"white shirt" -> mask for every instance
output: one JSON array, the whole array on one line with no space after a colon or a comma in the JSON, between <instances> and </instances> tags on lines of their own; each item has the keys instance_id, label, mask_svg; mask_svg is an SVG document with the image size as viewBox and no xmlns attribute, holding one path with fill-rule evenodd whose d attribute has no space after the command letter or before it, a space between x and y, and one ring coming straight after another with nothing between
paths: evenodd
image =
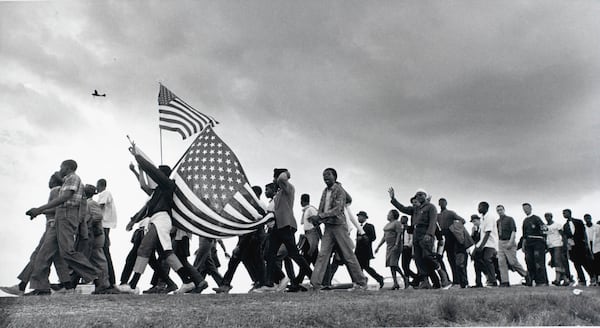
<instances>
[{"instance_id":1,"label":"white shirt","mask_svg":"<svg viewBox=\"0 0 600 328\"><path fill-rule=\"evenodd\" d=\"M306 205L302 210L303 212L301 220L301 225L302 223L305 232L314 228L314 225L307 219L318 214L318 211L314 206L310 205Z\"/></svg>"},{"instance_id":2,"label":"white shirt","mask_svg":"<svg viewBox=\"0 0 600 328\"><path fill-rule=\"evenodd\" d=\"M547 247L549 248L562 247L563 243L562 236L559 231L563 229L563 225L562 225L557 222L553 222L552 224L547 226L548 229L546 233L547 238L546 239Z\"/></svg>"},{"instance_id":3,"label":"white shirt","mask_svg":"<svg viewBox=\"0 0 600 328\"><path fill-rule=\"evenodd\" d=\"M486 243L483 247L493 248L498 251L498 240L499 240L497 228L496 221L489 212L484 215L481 215L481 238L476 247L480 247L484 239L486 233L489 231L490 233Z\"/></svg>"},{"instance_id":4,"label":"white shirt","mask_svg":"<svg viewBox=\"0 0 600 328\"><path fill-rule=\"evenodd\" d=\"M97 202L101 205L103 218L102 224L104 228L110 228L114 229L117 225L117 218L116 209L113 198L111 194L107 189L97 194Z\"/></svg>"},{"instance_id":5,"label":"white shirt","mask_svg":"<svg viewBox=\"0 0 600 328\"><path fill-rule=\"evenodd\" d=\"M408 229L405 229L404 232L404 242L403 246L413 247L412 246L412 239L413 235L408 233Z\"/></svg>"},{"instance_id":6,"label":"white shirt","mask_svg":"<svg viewBox=\"0 0 600 328\"><path fill-rule=\"evenodd\" d=\"M590 227L589 228L586 223L586 232L588 239L588 241L591 245L592 253L596 253L600 252L600 225L596 224L594 224Z\"/></svg>"}]
</instances>

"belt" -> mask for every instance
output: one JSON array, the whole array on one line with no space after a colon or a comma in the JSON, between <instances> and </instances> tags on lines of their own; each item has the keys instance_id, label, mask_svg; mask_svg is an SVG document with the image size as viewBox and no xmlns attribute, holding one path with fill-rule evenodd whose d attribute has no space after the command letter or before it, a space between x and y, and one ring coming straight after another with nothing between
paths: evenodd
<instances>
[{"instance_id":1,"label":"belt","mask_svg":"<svg viewBox=\"0 0 600 328\"><path fill-rule=\"evenodd\" d=\"M62 205L58 206L58 208L78 208L81 206L77 205Z\"/></svg>"},{"instance_id":2,"label":"belt","mask_svg":"<svg viewBox=\"0 0 600 328\"><path fill-rule=\"evenodd\" d=\"M544 237L540 236L528 236L527 239L544 239Z\"/></svg>"}]
</instances>

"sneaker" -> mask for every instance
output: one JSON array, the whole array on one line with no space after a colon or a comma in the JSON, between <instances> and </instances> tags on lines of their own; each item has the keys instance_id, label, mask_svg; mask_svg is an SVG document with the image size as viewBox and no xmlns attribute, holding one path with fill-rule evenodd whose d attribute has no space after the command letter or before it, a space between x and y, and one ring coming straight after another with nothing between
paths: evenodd
<instances>
[{"instance_id":1,"label":"sneaker","mask_svg":"<svg viewBox=\"0 0 600 328\"><path fill-rule=\"evenodd\" d=\"M255 291L263 286L259 284L253 284L251 288L248 292L248 293L252 293L257 292Z\"/></svg>"},{"instance_id":2,"label":"sneaker","mask_svg":"<svg viewBox=\"0 0 600 328\"><path fill-rule=\"evenodd\" d=\"M17 283L17 285L6 287L0 287L0 291L1 290L6 293L11 295L22 296L24 295L24 291L23 291L19 289L19 285Z\"/></svg>"},{"instance_id":3,"label":"sneaker","mask_svg":"<svg viewBox=\"0 0 600 328\"><path fill-rule=\"evenodd\" d=\"M124 284L117 286L117 288L121 293L136 295L140 294L140 291L138 287L134 288L136 289L131 288L128 284Z\"/></svg>"},{"instance_id":4,"label":"sneaker","mask_svg":"<svg viewBox=\"0 0 600 328\"><path fill-rule=\"evenodd\" d=\"M346 291L352 292L355 291L366 291L368 288L366 284L365 285L361 285L359 284L353 283L353 286Z\"/></svg>"},{"instance_id":5,"label":"sneaker","mask_svg":"<svg viewBox=\"0 0 600 328\"><path fill-rule=\"evenodd\" d=\"M223 285L212 289L218 294L223 293L227 294L232 288L230 285L229 285Z\"/></svg>"},{"instance_id":6,"label":"sneaker","mask_svg":"<svg viewBox=\"0 0 600 328\"><path fill-rule=\"evenodd\" d=\"M51 290L51 295L55 296L70 295L75 294L75 289L66 289L64 286L63 288L56 290Z\"/></svg>"},{"instance_id":7,"label":"sneaker","mask_svg":"<svg viewBox=\"0 0 600 328\"><path fill-rule=\"evenodd\" d=\"M207 287L208 289L208 284L207 282L203 280L196 286L195 284L195 287L188 293L199 294L203 292Z\"/></svg>"},{"instance_id":8,"label":"sneaker","mask_svg":"<svg viewBox=\"0 0 600 328\"><path fill-rule=\"evenodd\" d=\"M24 294L24 296L50 296L51 294L51 293L50 289L46 290L35 289L32 291Z\"/></svg>"},{"instance_id":9,"label":"sneaker","mask_svg":"<svg viewBox=\"0 0 600 328\"><path fill-rule=\"evenodd\" d=\"M257 293L273 292L277 291L277 286L266 286L266 285L259 288L254 289L254 292Z\"/></svg>"},{"instance_id":10,"label":"sneaker","mask_svg":"<svg viewBox=\"0 0 600 328\"><path fill-rule=\"evenodd\" d=\"M174 285L169 285L162 287L159 288L157 292L157 294L169 294L169 293L177 291L178 287L176 284L172 284Z\"/></svg>"},{"instance_id":11,"label":"sneaker","mask_svg":"<svg viewBox=\"0 0 600 328\"><path fill-rule=\"evenodd\" d=\"M177 294L183 294L191 291L196 287L194 283L192 282L188 282L190 283L185 283L181 285L181 287L174 293Z\"/></svg>"},{"instance_id":12,"label":"sneaker","mask_svg":"<svg viewBox=\"0 0 600 328\"><path fill-rule=\"evenodd\" d=\"M287 287L287 286L290 281L290 279L286 276L284 276L277 285L277 291L280 292L284 291Z\"/></svg>"}]
</instances>

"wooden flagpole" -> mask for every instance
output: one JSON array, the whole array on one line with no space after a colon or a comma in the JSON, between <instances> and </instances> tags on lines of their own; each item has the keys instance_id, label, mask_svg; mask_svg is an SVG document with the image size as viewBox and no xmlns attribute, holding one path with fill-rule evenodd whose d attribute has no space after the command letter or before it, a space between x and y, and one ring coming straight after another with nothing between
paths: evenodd
<instances>
[{"instance_id":1,"label":"wooden flagpole","mask_svg":"<svg viewBox=\"0 0 600 328\"><path fill-rule=\"evenodd\" d=\"M163 162L163 154L162 137L162 128L159 127L160 135L160 151L161 165L165 164Z\"/></svg>"}]
</instances>

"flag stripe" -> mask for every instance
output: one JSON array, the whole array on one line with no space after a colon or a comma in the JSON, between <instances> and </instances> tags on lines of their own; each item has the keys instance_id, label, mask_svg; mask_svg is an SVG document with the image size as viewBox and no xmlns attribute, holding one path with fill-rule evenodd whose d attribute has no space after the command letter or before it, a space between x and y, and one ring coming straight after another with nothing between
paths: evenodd
<instances>
[{"instance_id":1,"label":"flag stripe","mask_svg":"<svg viewBox=\"0 0 600 328\"><path fill-rule=\"evenodd\" d=\"M261 213L266 213L264 204L259 200L250 186L239 161L232 151L214 132L211 126L207 126L200 133L174 168L172 176L177 186L174 195L173 217L175 222L185 230L204 236L221 238L246 234L254 231L266 222L267 217L263 218ZM172 94L165 94L161 101L171 101Z\"/></svg>"},{"instance_id":2,"label":"flag stripe","mask_svg":"<svg viewBox=\"0 0 600 328\"><path fill-rule=\"evenodd\" d=\"M159 107L159 120L161 121L165 119L177 120L181 120L185 125L193 127L194 133L200 132L197 129L198 126L201 126L201 123L198 122L193 119L192 119L180 112L165 108Z\"/></svg>"},{"instance_id":3,"label":"flag stripe","mask_svg":"<svg viewBox=\"0 0 600 328\"><path fill-rule=\"evenodd\" d=\"M176 226L178 226L184 230L199 235L210 238L223 238L233 236L230 234L213 230L205 226L195 224L191 222L191 219L181 214L177 211L173 211L172 215ZM250 230L251 233L254 230Z\"/></svg>"},{"instance_id":4,"label":"flag stripe","mask_svg":"<svg viewBox=\"0 0 600 328\"><path fill-rule=\"evenodd\" d=\"M185 206L178 206L182 204L180 202L172 214L174 219L178 221L190 231L194 233L199 230L212 234L229 237L229 236L245 234L255 231L257 226L264 224L265 220L258 221L248 225L244 229L223 227L204 220L198 220L192 212L188 211Z\"/></svg>"},{"instance_id":5,"label":"flag stripe","mask_svg":"<svg viewBox=\"0 0 600 328\"><path fill-rule=\"evenodd\" d=\"M177 198L185 209L191 213L188 217L197 217L199 221L202 220L217 225L227 225L233 228L240 228L244 229L249 222L237 222L233 220L227 220L221 216L215 213L201 201L197 202L192 202L191 199L198 199L193 195L187 195L181 189L188 189L184 186L178 185L178 189L176 190L174 195L174 199Z\"/></svg>"},{"instance_id":6,"label":"flag stripe","mask_svg":"<svg viewBox=\"0 0 600 328\"><path fill-rule=\"evenodd\" d=\"M192 135L202 131L205 127L219 124L216 120L210 116L202 113L189 105L161 84L158 97L159 111L159 125L160 129L177 132L185 139Z\"/></svg>"},{"instance_id":7,"label":"flag stripe","mask_svg":"<svg viewBox=\"0 0 600 328\"><path fill-rule=\"evenodd\" d=\"M166 125L160 124L159 127L161 129L170 131L177 132L181 135L184 140L187 136L180 128L172 127Z\"/></svg>"},{"instance_id":8,"label":"flag stripe","mask_svg":"<svg viewBox=\"0 0 600 328\"><path fill-rule=\"evenodd\" d=\"M260 219L262 216L256 210L242 195L238 193L239 194L234 195L234 199L237 200L240 205L245 209L256 219Z\"/></svg>"},{"instance_id":9,"label":"flag stripe","mask_svg":"<svg viewBox=\"0 0 600 328\"><path fill-rule=\"evenodd\" d=\"M245 184L244 187L250 196L253 198L254 202L255 203L259 205L263 210L266 214L267 209L266 205L258 199L256 195L252 189L249 184Z\"/></svg>"},{"instance_id":10,"label":"flag stripe","mask_svg":"<svg viewBox=\"0 0 600 328\"><path fill-rule=\"evenodd\" d=\"M210 123L211 119L206 115L205 115L188 105L182 100L178 98L175 98L170 105L171 106L179 109L186 114L192 119L197 122L201 125L205 125ZM177 106L174 105L179 105Z\"/></svg>"},{"instance_id":11,"label":"flag stripe","mask_svg":"<svg viewBox=\"0 0 600 328\"><path fill-rule=\"evenodd\" d=\"M174 101L166 105L159 106L159 111L160 115L158 116L162 117L166 115L176 115L187 122L191 125L195 127L200 127L204 126L207 122L199 119L192 114L187 109L179 107ZM194 132L199 132L198 130Z\"/></svg>"},{"instance_id":12,"label":"flag stripe","mask_svg":"<svg viewBox=\"0 0 600 328\"><path fill-rule=\"evenodd\" d=\"M159 119L161 125L172 126L170 127L176 128L176 126L182 127L179 129L181 130L185 129L187 133L187 135L191 135L192 131L189 126L187 126L184 122L174 119L166 118L164 117Z\"/></svg>"},{"instance_id":13,"label":"flag stripe","mask_svg":"<svg viewBox=\"0 0 600 328\"><path fill-rule=\"evenodd\" d=\"M177 213L182 217L186 217L189 219L185 222L189 223L188 227L194 227L200 229L204 228L210 230L214 233L220 233L224 235L235 235L249 233L253 231L254 226L261 224L259 223L254 223L235 229L225 226L221 226L212 222L205 220L190 219L195 216L187 207L183 206L179 199L174 198L177 208Z\"/></svg>"},{"instance_id":14,"label":"flag stripe","mask_svg":"<svg viewBox=\"0 0 600 328\"><path fill-rule=\"evenodd\" d=\"M199 111L189 105L184 101L180 98L176 97L173 101L179 104L180 104L191 111L196 116L205 122L205 124L211 123L212 127L213 126L218 123L214 118Z\"/></svg>"}]
</instances>

